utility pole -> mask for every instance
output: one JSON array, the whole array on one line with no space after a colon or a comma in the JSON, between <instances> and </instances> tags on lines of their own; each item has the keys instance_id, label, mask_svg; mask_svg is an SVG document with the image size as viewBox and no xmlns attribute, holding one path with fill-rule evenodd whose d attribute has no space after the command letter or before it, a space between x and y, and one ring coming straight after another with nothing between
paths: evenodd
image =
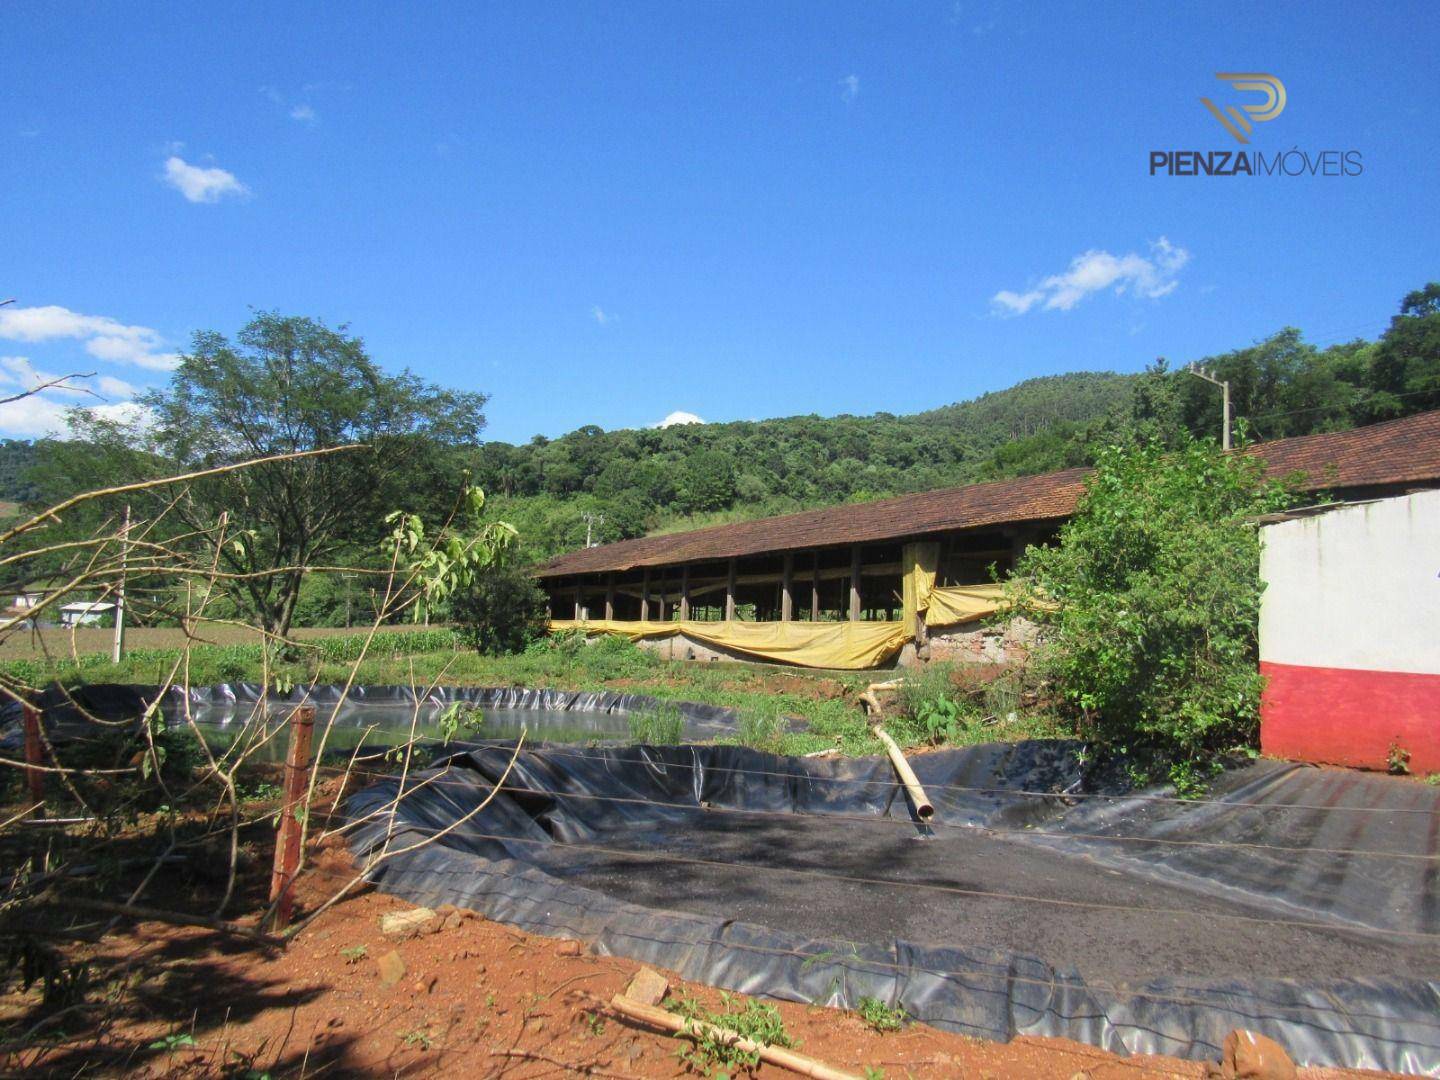
<instances>
[{"instance_id":1,"label":"utility pole","mask_svg":"<svg viewBox=\"0 0 1440 1080\"><path fill-rule=\"evenodd\" d=\"M1230 385L1228 381L1215 378L1208 370L1202 367L1197 362L1191 362L1184 370L1197 377L1221 388L1222 392L1223 421L1222 436L1222 449L1226 451L1231 450L1231 418Z\"/></svg>"},{"instance_id":2,"label":"utility pole","mask_svg":"<svg viewBox=\"0 0 1440 1080\"><path fill-rule=\"evenodd\" d=\"M119 664L122 658L124 642L125 602L125 589L128 564L128 547L130 526L131 506L127 503L125 507L121 538L121 552L120 575L116 596L114 631L112 647L112 663Z\"/></svg>"},{"instance_id":3,"label":"utility pole","mask_svg":"<svg viewBox=\"0 0 1440 1080\"><path fill-rule=\"evenodd\" d=\"M603 525L605 521L604 515L591 512L585 512L581 515L587 526L587 534L585 547L588 548L595 546L592 542L592 529L597 526Z\"/></svg>"}]
</instances>

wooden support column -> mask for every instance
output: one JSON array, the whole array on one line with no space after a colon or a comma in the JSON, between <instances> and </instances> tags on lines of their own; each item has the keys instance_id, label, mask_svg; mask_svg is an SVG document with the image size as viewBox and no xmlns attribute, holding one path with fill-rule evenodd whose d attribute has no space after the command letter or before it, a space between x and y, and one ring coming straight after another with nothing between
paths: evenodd
<instances>
[{"instance_id":1,"label":"wooden support column","mask_svg":"<svg viewBox=\"0 0 1440 1080\"><path fill-rule=\"evenodd\" d=\"M615 574L612 572L607 575L605 599L604 616L605 620L609 621L614 619L614 609L615 587L614 580Z\"/></svg>"},{"instance_id":2,"label":"wooden support column","mask_svg":"<svg viewBox=\"0 0 1440 1080\"><path fill-rule=\"evenodd\" d=\"M583 599L583 584L577 582L575 589L575 600L574 604L575 612L574 617L577 622L584 618Z\"/></svg>"},{"instance_id":3,"label":"wooden support column","mask_svg":"<svg viewBox=\"0 0 1440 1080\"><path fill-rule=\"evenodd\" d=\"M657 620L663 622L666 618L666 577L662 570L657 591Z\"/></svg>"},{"instance_id":4,"label":"wooden support column","mask_svg":"<svg viewBox=\"0 0 1440 1080\"><path fill-rule=\"evenodd\" d=\"M820 584L821 580L820 565L820 553L817 551L813 553L812 576L811 617L811 622L818 622L820 618Z\"/></svg>"},{"instance_id":5,"label":"wooden support column","mask_svg":"<svg viewBox=\"0 0 1440 1080\"><path fill-rule=\"evenodd\" d=\"M649 567L643 569L642 578L642 586L640 616L641 621L647 621L649 616L650 574Z\"/></svg>"},{"instance_id":6,"label":"wooden support column","mask_svg":"<svg viewBox=\"0 0 1440 1080\"><path fill-rule=\"evenodd\" d=\"M788 622L793 620L793 584L794 556L793 552L785 552L784 557L781 587L781 622Z\"/></svg>"},{"instance_id":7,"label":"wooden support column","mask_svg":"<svg viewBox=\"0 0 1440 1080\"><path fill-rule=\"evenodd\" d=\"M682 566L679 608L679 620L688 621L691 617L689 591L689 585L690 569L688 564Z\"/></svg>"},{"instance_id":8,"label":"wooden support column","mask_svg":"<svg viewBox=\"0 0 1440 1080\"><path fill-rule=\"evenodd\" d=\"M1022 528L1016 528L1010 536L1011 556L1010 572L1013 572L1014 568L1030 544L1032 535L1029 531Z\"/></svg>"},{"instance_id":9,"label":"wooden support column","mask_svg":"<svg viewBox=\"0 0 1440 1080\"><path fill-rule=\"evenodd\" d=\"M728 567L725 606L725 621L730 622L735 620L737 563L735 558L731 558L728 562Z\"/></svg>"},{"instance_id":10,"label":"wooden support column","mask_svg":"<svg viewBox=\"0 0 1440 1080\"><path fill-rule=\"evenodd\" d=\"M859 621L861 616L861 546L853 545L851 550L849 604L849 611L848 616L850 621Z\"/></svg>"}]
</instances>

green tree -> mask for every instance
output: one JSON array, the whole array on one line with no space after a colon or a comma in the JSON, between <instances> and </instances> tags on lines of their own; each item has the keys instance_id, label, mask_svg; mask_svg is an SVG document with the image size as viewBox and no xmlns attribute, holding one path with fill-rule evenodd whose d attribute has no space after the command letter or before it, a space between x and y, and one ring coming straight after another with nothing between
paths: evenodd
<instances>
[{"instance_id":1,"label":"green tree","mask_svg":"<svg viewBox=\"0 0 1440 1080\"><path fill-rule=\"evenodd\" d=\"M127 427L81 409L71 415L81 443L50 444L51 476L80 491L106 482L357 444L360 449L271 462L191 484L166 517L182 532L198 532L212 542L220 515L229 515L225 542L218 547L224 590L269 633L282 637L289 633L306 568L361 548L373 551L385 514L401 504L437 520L445 515L460 491L454 467L457 451L474 443L484 425L482 394L452 392L427 384L408 372L388 375L373 362L360 339L313 319L260 312L231 340L216 332L198 332L167 387L142 397L144 421Z\"/></svg>"},{"instance_id":2,"label":"green tree","mask_svg":"<svg viewBox=\"0 0 1440 1080\"><path fill-rule=\"evenodd\" d=\"M547 626L547 597L528 573L519 568L496 566L480 572L469 585L451 597L452 618L461 636L483 654L496 655L518 652L545 634Z\"/></svg>"},{"instance_id":3,"label":"green tree","mask_svg":"<svg viewBox=\"0 0 1440 1080\"><path fill-rule=\"evenodd\" d=\"M695 455L688 463L677 486L676 502L679 509L693 512L724 509L734 501L736 489L735 461L726 453L711 450Z\"/></svg>"},{"instance_id":4,"label":"green tree","mask_svg":"<svg viewBox=\"0 0 1440 1080\"><path fill-rule=\"evenodd\" d=\"M1440 408L1440 283L1433 282L1403 298L1399 315L1393 317L1376 350L1371 370L1373 397L1367 404L1372 415L1379 417L1406 415L1414 412Z\"/></svg>"},{"instance_id":5,"label":"green tree","mask_svg":"<svg viewBox=\"0 0 1440 1080\"><path fill-rule=\"evenodd\" d=\"M1075 517L1061 529L1057 545L1032 547L1020 561L1011 588L1021 607L1047 626L1037 662L1052 677L1082 733L1115 748L1147 747L1188 760L1253 740L1261 686L1257 660L1259 542L1252 516L1281 508L1290 500L1281 488L1263 480L1263 463L1251 454L1223 454L1214 441L1183 437L1170 449L1154 440L1104 448Z\"/></svg>"}]
</instances>

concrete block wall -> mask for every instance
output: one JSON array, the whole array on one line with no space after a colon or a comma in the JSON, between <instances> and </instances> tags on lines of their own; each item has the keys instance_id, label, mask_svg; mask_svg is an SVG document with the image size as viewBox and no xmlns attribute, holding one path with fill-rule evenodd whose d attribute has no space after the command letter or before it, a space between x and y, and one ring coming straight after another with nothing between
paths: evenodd
<instances>
[{"instance_id":1,"label":"concrete block wall","mask_svg":"<svg viewBox=\"0 0 1440 1080\"><path fill-rule=\"evenodd\" d=\"M1261 579L1266 583L1260 619L1260 667L1267 680L1262 699L1261 739L1263 752L1285 758L1381 769L1405 754L1412 773L1440 772L1440 490L1431 490L1347 507L1262 527Z\"/></svg>"}]
</instances>

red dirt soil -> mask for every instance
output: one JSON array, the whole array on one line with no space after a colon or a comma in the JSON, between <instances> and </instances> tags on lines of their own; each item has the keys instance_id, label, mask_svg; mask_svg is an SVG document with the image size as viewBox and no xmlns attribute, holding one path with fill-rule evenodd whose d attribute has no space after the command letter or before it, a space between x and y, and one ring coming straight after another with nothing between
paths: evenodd
<instances>
[{"instance_id":1,"label":"red dirt soil","mask_svg":"<svg viewBox=\"0 0 1440 1080\"><path fill-rule=\"evenodd\" d=\"M409 906L393 898L364 890L324 911L285 951L271 953L204 930L150 923L120 928L89 952L115 986L129 987L122 1006L83 1035L66 1038L64 1016L41 1030L52 1042L0 1058L5 1075L167 1077L476 1076L536 1080L545 1076L670 1077L684 1074L674 1038L622 1020L606 1007L640 966L631 960L591 955L577 944L526 934L476 916L397 944L380 933L380 916ZM860 1074L869 1066L889 1077L1087 1078L1201 1077L1203 1064L1158 1057L1119 1058L1098 1049L1064 1040L1022 1037L1008 1044L984 1042L918 1025L878 1035L855 1015L827 1008L780 1002L784 1024L803 1052ZM299 911L313 910L354 876L354 866L337 837L325 842L298 886ZM0 1022L34 1015L36 993L0 997ZM377 961L393 949L404 962L405 974L392 986L383 985ZM671 986L715 1006L719 992L671 978ZM1339 1070L1301 1070L1304 1077L1376 1076ZM767 1065L755 1074L769 1079L796 1075Z\"/></svg>"}]
</instances>

